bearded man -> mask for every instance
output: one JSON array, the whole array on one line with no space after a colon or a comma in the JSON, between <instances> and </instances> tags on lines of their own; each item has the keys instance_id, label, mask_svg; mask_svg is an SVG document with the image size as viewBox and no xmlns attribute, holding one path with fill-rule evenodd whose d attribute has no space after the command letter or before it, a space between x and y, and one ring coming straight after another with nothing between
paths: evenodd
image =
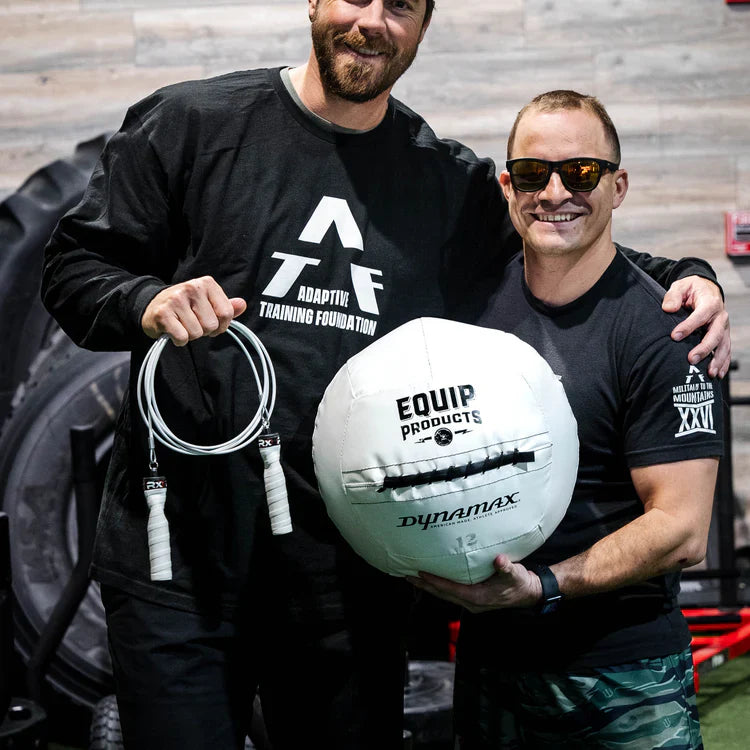
<instances>
[{"instance_id":1,"label":"bearded man","mask_svg":"<svg viewBox=\"0 0 750 750\"><path fill-rule=\"evenodd\" d=\"M480 160L462 144L438 139L422 119L389 94L413 59L431 21L433 0L307 0L313 43L308 62L296 68L248 71L166 87L133 106L107 146L82 203L62 220L47 250L43 284L44 303L70 336L84 348L131 350L131 385L120 415L96 541L93 574L101 585L125 746L139 750L242 748L256 689L261 694L265 723L275 750L295 749L315 743L333 750L402 747L404 632L412 594L409 585L371 569L351 552L329 520L317 490L311 458L311 437L317 405L329 380L347 359L375 339L416 316L448 316L484 273L520 249L490 160ZM160 472L169 479L166 513L171 529L172 579L150 580L142 479L149 467L148 438L136 404L136 375L153 339L167 334L174 343L160 360L155 386L164 420L181 438L203 444L210 435L221 441L245 428L241 407L257 390L240 351L222 334L237 317L264 342L275 367L278 389L271 425L280 436L294 532L272 538L265 502L262 461L255 449L206 458L159 450ZM714 321L694 356L716 352L711 367L726 372L730 356L725 311L710 268L698 260L676 263L639 256L641 263L665 286L680 276L671 305L689 297L699 303L685 330Z\"/></svg>"}]
</instances>

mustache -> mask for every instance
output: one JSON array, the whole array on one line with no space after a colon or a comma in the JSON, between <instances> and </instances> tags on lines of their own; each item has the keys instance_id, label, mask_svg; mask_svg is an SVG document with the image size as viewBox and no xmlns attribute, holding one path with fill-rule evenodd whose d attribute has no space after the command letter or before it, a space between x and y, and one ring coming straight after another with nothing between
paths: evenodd
<instances>
[{"instance_id":1,"label":"mustache","mask_svg":"<svg viewBox=\"0 0 750 750\"><path fill-rule=\"evenodd\" d=\"M355 49L364 47L372 51L385 54L392 57L395 51L393 45L384 40L377 41L369 39L356 30L345 32L339 32L333 35L333 41L335 44L342 43Z\"/></svg>"}]
</instances>

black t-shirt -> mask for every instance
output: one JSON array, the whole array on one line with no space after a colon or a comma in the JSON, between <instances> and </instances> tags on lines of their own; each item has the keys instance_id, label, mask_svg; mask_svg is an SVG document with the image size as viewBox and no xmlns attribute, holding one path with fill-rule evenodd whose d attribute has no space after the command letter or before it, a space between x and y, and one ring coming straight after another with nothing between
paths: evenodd
<instances>
[{"instance_id":1,"label":"black t-shirt","mask_svg":"<svg viewBox=\"0 0 750 750\"><path fill-rule=\"evenodd\" d=\"M90 349L132 351L130 387L119 419L96 542L93 571L97 579L159 602L189 609L230 608L254 575L265 579L284 571L279 590L316 576L335 589L340 540L318 494L311 461L311 436L317 405L329 380L347 359L375 339L416 316L449 316L460 299L482 300L477 280L487 279L520 248L490 160L480 159L458 142L438 139L423 119L392 98L382 123L366 133L344 134L320 126L293 102L277 69L248 71L166 87L131 107L120 131L110 139L80 204L61 221L46 251L42 288L45 305L75 342ZM140 484L148 466L146 435L135 401L135 377L151 341L140 331L140 318L151 299L167 285L211 274L230 296L245 297L249 310L239 318L259 336L271 355L279 383L271 427L282 436L282 453L295 531L269 545L261 460L253 448L225 456L193 458L157 447L160 470L169 481L166 511L172 534L173 581L150 582L145 530L147 510ZM257 403L256 387L246 362L229 337L224 336L164 350L157 369L156 396L166 422L181 438L203 445L222 441L242 430ZM668 281L675 264L642 256L650 271Z\"/></svg>"},{"instance_id":2,"label":"black t-shirt","mask_svg":"<svg viewBox=\"0 0 750 750\"><path fill-rule=\"evenodd\" d=\"M254 567L264 577L284 567L290 578L334 574L339 538L319 497L311 460L311 438L318 402L334 374L349 357L379 337L416 316L443 316L485 263L504 263L517 246L491 160L481 160L459 143L438 139L421 118L393 99L381 125L362 134L342 134L320 127L292 101L277 71L259 70L171 86L132 107L120 132L111 139L80 205L61 222L46 255L45 301L73 340L92 349L132 349L131 386L118 426L92 568L97 579L166 603L191 609L232 604L248 577L253 553L266 562ZM268 535L262 464L255 448L219 457L187 457L156 445L161 471L169 482L166 511L171 526L173 581L150 582L146 540L147 508L140 483L148 468L146 434L136 405L134 379L150 341L140 330L140 319L148 302L167 284L211 274L230 295L246 298L249 310L238 319L262 339L277 371L278 391L271 427L282 436L282 455L295 532L256 549ZM257 405L256 385L240 351L228 336L165 349L157 369L156 396L166 423L182 438L203 445L222 441L242 430ZM271 556L280 549L288 553L283 564Z\"/></svg>"},{"instance_id":3,"label":"black t-shirt","mask_svg":"<svg viewBox=\"0 0 750 750\"><path fill-rule=\"evenodd\" d=\"M524 280L522 255L510 262L501 282L477 323L513 333L536 349L560 378L578 424L580 448L579 469L573 499L562 522L543 546L524 561L527 565L558 562L582 551L645 512L628 473L631 468L722 454L722 406L720 386L707 377L707 362L692 367L686 356L698 339L672 342L670 332L679 319L660 310L663 290L624 257L619 247L614 259L597 283L576 301L554 308L533 297ZM528 610L502 610L463 617L461 650L465 658L492 659L505 666L534 669L599 666L672 653L689 645L689 634L676 601L680 576L673 574L604 594L564 601L557 613L537 617Z\"/></svg>"}]
</instances>

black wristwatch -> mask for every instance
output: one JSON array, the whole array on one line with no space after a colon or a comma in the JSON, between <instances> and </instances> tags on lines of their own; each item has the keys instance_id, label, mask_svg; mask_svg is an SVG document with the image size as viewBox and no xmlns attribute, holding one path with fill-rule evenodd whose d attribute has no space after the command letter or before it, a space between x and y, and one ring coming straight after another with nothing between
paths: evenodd
<instances>
[{"instance_id":1,"label":"black wristwatch","mask_svg":"<svg viewBox=\"0 0 750 750\"><path fill-rule=\"evenodd\" d=\"M562 595L556 578L548 566L540 564L532 567L531 570L536 573L540 580L542 588L542 598L535 608L538 614L545 615L556 611L562 599Z\"/></svg>"}]
</instances>

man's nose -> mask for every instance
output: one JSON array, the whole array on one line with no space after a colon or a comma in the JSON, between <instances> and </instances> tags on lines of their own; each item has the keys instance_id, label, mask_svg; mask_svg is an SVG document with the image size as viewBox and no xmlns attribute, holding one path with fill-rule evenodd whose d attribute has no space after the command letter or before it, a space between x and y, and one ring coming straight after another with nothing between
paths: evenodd
<instances>
[{"instance_id":1,"label":"man's nose","mask_svg":"<svg viewBox=\"0 0 750 750\"><path fill-rule=\"evenodd\" d=\"M361 8L360 13L357 19L357 26L363 36L374 35L384 35L386 28L386 12L384 0L371 0L371 2L365 3Z\"/></svg>"},{"instance_id":2,"label":"man's nose","mask_svg":"<svg viewBox=\"0 0 750 750\"><path fill-rule=\"evenodd\" d=\"M558 172L553 171L547 184L539 193L539 198L553 202L559 202L571 196L571 192L564 185Z\"/></svg>"}]
</instances>

